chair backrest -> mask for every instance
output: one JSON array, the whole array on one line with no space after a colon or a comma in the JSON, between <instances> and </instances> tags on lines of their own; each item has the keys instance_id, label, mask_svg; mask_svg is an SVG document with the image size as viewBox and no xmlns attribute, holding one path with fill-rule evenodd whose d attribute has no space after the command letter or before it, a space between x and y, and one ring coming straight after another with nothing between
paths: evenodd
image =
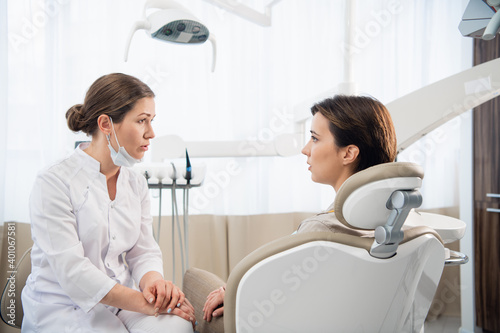
<instances>
[{"instance_id":1,"label":"chair backrest","mask_svg":"<svg viewBox=\"0 0 500 333\"><path fill-rule=\"evenodd\" d=\"M420 332L438 284L444 266L445 252L440 236L433 230L427 227L417 227L403 234L401 228L411 209L420 206L421 197L418 191L423 177L422 167L411 163L388 163L369 168L357 173L344 182L337 194L334 205L335 214L338 220L351 228L375 230L375 239L332 233L307 233L288 236L259 248L241 261L230 274L226 288L225 301L225 331L233 332Z\"/></svg>"},{"instance_id":2,"label":"chair backrest","mask_svg":"<svg viewBox=\"0 0 500 333\"><path fill-rule=\"evenodd\" d=\"M415 190L420 189L424 175L422 167L416 164L407 162L396 162L376 165L361 171L348 178L341 186L335 198L334 207L335 214L338 220L344 224L352 228L365 229L373 229L386 223L392 211L388 208L386 204L393 192L400 190Z\"/></svg>"},{"instance_id":3,"label":"chair backrest","mask_svg":"<svg viewBox=\"0 0 500 333\"><path fill-rule=\"evenodd\" d=\"M23 310L21 300L21 292L31 271L31 251L32 241L31 237L30 224L15 222L4 222L0 266L1 272L6 275L2 277L0 288L1 295L0 302L0 316L5 324L20 329L23 317Z\"/></svg>"},{"instance_id":4,"label":"chair backrest","mask_svg":"<svg viewBox=\"0 0 500 333\"><path fill-rule=\"evenodd\" d=\"M442 272L445 254L443 244L432 235L427 234L400 245L396 256L386 259L373 258L367 250L373 241L349 235L323 232L298 234L284 237L257 250L242 260L231 273L226 287L224 324L226 332L411 332L420 332L438 284ZM344 243L356 244L351 246Z\"/></svg>"}]
</instances>

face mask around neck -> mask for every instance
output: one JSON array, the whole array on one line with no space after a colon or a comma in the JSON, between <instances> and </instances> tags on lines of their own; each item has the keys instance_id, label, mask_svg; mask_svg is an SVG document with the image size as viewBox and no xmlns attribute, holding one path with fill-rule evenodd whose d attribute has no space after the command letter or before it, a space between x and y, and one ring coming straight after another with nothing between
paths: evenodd
<instances>
[{"instance_id":1,"label":"face mask around neck","mask_svg":"<svg viewBox=\"0 0 500 333\"><path fill-rule=\"evenodd\" d=\"M110 142L110 137L109 133L106 137L108 142L108 146L113 163L118 166L132 167L136 163L142 162L142 158L138 160L129 155L129 154L124 147L120 146L114 129L113 122L111 117L109 117L113 131L116 142L118 146L118 152L115 151Z\"/></svg>"}]
</instances>

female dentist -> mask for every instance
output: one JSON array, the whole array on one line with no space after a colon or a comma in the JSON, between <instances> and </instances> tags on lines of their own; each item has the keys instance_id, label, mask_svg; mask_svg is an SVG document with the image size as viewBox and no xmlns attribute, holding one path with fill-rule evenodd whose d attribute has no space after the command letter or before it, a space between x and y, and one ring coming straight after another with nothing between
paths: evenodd
<instances>
[{"instance_id":1,"label":"female dentist","mask_svg":"<svg viewBox=\"0 0 500 333\"><path fill-rule=\"evenodd\" d=\"M70 156L40 172L36 179L30 198L31 227L34 244L32 250L32 271L21 294L24 314L22 332L192 332L195 320L194 309L181 290L171 282L164 280L161 252L152 235L152 221L147 183L144 177L128 169L141 159L154 135L151 123L155 115L154 94L148 86L136 78L125 74L113 73L102 77L95 81L87 92L84 103L73 106L66 113L68 127L75 132L81 131L92 137L91 143L81 143Z\"/></svg>"}]
</instances>

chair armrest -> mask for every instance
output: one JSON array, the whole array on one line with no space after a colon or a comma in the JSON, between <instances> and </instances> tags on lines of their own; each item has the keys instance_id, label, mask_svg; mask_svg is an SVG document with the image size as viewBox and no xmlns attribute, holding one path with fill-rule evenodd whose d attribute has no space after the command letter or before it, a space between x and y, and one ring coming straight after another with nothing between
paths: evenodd
<instances>
[{"instance_id":1,"label":"chair armrest","mask_svg":"<svg viewBox=\"0 0 500 333\"><path fill-rule=\"evenodd\" d=\"M449 253L449 257L445 260L445 264L446 266L450 266L461 265L467 263L469 260L468 256L460 252L455 251L447 249L446 249Z\"/></svg>"},{"instance_id":2,"label":"chair armrest","mask_svg":"<svg viewBox=\"0 0 500 333\"><path fill-rule=\"evenodd\" d=\"M186 297L191 303L195 310L195 315L199 325L196 327L196 331L202 333L224 333L224 321L223 317L214 318L209 322L203 320L203 308L207 297L209 293L225 285L225 282L219 277L214 274L204 270L192 267L187 270L183 279L183 291Z\"/></svg>"}]
</instances>

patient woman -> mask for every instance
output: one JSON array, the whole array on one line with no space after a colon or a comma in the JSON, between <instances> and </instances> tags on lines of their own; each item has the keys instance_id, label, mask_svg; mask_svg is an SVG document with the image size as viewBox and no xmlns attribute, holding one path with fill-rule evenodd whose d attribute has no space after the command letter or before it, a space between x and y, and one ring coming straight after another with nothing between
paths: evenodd
<instances>
[{"instance_id":1,"label":"patient woman","mask_svg":"<svg viewBox=\"0 0 500 333\"><path fill-rule=\"evenodd\" d=\"M163 278L162 252L152 236L152 222L147 184L144 177L128 168L140 161L154 136L151 123L155 115L154 94L147 85L132 76L116 73L103 76L94 82L87 93L83 104L74 105L66 113L68 127L75 132L82 131L91 137L91 142L80 144L70 156L41 171L37 177L30 198L31 231L34 243L31 254L32 270L22 294L23 316L22 332L193 332L194 309L179 288Z\"/></svg>"},{"instance_id":2,"label":"patient woman","mask_svg":"<svg viewBox=\"0 0 500 333\"><path fill-rule=\"evenodd\" d=\"M397 148L395 131L390 114L383 104L371 97L337 95L313 106L311 110L313 115L310 140L302 150L303 154L307 156L307 161L313 182L331 185L337 193L344 181L357 172L378 164L395 161ZM362 236L373 236L373 231L365 231L352 229L339 222L335 216L332 204L327 210L303 221L299 226L297 232L327 231ZM222 316L224 311L223 304L225 291L223 286L209 293L203 308L203 319L210 322L212 318Z\"/></svg>"}]
</instances>

